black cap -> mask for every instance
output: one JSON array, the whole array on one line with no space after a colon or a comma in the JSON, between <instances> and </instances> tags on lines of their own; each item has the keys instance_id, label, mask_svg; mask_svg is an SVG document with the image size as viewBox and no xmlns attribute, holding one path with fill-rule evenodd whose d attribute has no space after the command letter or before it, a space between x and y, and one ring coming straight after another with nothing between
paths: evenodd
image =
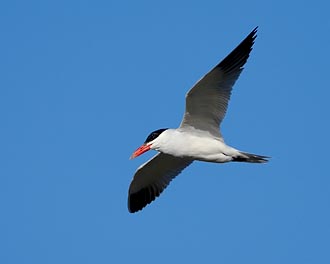
<instances>
[{"instance_id":1,"label":"black cap","mask_svg":"<svg viewBox=\"0 0 330 264\"><path fill-rule=\"evenodd\" d=\"M162 128L164 129L159 129L149 134L144 143L147 143L155 139L163 132L169 128Z\"/></svg>"}]
</instances>

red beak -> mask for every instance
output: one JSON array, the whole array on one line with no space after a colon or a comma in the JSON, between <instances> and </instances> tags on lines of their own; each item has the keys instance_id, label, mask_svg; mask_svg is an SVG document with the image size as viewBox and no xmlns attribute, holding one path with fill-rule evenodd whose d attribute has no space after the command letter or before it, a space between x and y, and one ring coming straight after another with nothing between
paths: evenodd
<instances>
[{"instance_id":1,"label":"red beak","mask_svg":"<svg viewBox=\"0 0 330 264\"><path fill-rule=\"evenodd\" d=\"M150 147L152 146L145 144L144 144L141 146L136 150L134 152L130 158L130 159L134 159L135 157L139 156L149 150L150 150Z\"/></svg>"}]
</instances>

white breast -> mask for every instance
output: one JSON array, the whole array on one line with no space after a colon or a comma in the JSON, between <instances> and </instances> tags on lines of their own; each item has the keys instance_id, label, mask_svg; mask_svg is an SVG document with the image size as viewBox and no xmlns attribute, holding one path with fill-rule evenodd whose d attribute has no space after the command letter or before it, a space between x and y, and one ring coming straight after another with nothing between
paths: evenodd
<instances>
[{"instance_id":1,"label":"white breast","mask_svg":"<svg viewBox=\"0 0 330 264\"><path fill-rule=\"evenodd\" d=\"M160 152L183 158L189 158L195 160L207 161L214 162L227 162L231 160L231 156L237 154L238 151L226 145L221 138L216 138L208 133L204 131L196 130L169 129L164 132L152 142L152 146L151 148Z\"/></svg>"}]
</instances>

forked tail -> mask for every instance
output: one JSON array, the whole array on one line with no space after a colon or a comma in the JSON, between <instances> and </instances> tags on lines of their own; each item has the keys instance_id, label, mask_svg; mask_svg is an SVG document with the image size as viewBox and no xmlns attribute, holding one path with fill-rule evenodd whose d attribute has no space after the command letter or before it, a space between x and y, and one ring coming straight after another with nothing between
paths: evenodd
<instances>
[{"instance_id":1,"label":"forked tail","mask_svg":"<svg viewBox=\"0 0 330 264\"><path fill-rule=\"evenodd\" d=\"M238 152L241 154L239 156L235 157L234 156L232 161L238 162L242 162L259 163L266 163L270 157L259 155L242 152Z\"/></svg>"}]
</instances>

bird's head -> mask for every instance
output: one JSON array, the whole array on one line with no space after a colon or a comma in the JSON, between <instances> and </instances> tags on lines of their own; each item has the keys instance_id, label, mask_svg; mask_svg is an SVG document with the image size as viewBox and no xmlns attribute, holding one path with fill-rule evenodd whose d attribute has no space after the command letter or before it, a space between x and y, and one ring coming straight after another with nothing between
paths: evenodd
<instances>
[{"instance_id":1,"label":"bird's head","mask_svg":"<svg viewBox=\"0 0 330 264\"><path fill-rule=\"evenodd\" d=\"M167 128L163 129L159 129L149 134L145 141L139 148L134 151L130 158L130 159L134 159L136 157L141 155L151 149L153 149L153 145L156 141L160 134L167 130Z\"/></svg>"}]
</instances>

